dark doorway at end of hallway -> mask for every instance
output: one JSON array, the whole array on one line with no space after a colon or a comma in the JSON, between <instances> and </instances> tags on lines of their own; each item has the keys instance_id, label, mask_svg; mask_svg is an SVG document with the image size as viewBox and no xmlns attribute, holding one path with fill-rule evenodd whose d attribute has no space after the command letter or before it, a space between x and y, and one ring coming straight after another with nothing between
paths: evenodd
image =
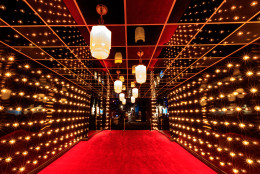
<instances>
[{"instance_id":1,"label":"dark doorway at end of hallway","mask_svg":"<svg viewBox=\"0 0 260 174\"><path fill-rule=\"evenodd\" d=\"M150 130L151 128L151 120L150 122L151 116L151 99L149 98L137 98L135 103L130 102L125 105L122 105L121 102L116 99L111 100L111 110L112 122L111 129L114 130Z\"/></svg>"}]
</instances>

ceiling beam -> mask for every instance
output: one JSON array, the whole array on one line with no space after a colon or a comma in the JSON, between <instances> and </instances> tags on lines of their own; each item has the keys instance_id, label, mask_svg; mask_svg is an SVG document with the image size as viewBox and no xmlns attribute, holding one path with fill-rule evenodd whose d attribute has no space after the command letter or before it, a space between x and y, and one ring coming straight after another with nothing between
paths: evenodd
<instances>
[{"instance_id":1,"label":"ceiling beam","mask_svg":"<svg viewBox=\"0 0 260 174\"><path fill-rule=\"evenodd\" d=\"M58 25L52 25L51 23L50 27L86 27L95 26L94 24L82 25L75 24L69 25L65 24L65 25L60 24ZM179 22L181 23L167 23L166 26L179 25L202 25L206 23L204 22L192 22L183 23ZM212 22L212 21L206 24L210 25L225 24L240 24L244 22L245 21L234 21L216 22ZM127 24L127 26L153 26L155 25L160 26L165 25L162 23L142 23L138 24ZM12 27L33 27L31 28L38 27L47 27L44 25L12 25ZM123 27L126 25L124 24L107 24L104 26L116 26ZM250 23L260 23L260 21L250 21ZM0 28L4 28L9 26L1 25Z\"/></svg>"}]
</instances>

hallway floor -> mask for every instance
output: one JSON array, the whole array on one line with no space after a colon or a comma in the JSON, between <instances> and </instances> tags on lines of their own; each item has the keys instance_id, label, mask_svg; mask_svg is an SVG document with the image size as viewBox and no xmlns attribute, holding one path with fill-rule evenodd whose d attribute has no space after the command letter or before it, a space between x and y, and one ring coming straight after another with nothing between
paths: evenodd
<instances>
[{"instance_id":1,"label":"hallway floor","mask_svg":"<svg viewBox=\"0 0 260 174\"><path fill-rule=\"evenodd\" d=\"M162 134L156 131L142 130L131 130L125 131L115 130L113 131L103 131L95 135L88 141L84 141L79 143L58 159L41 171L40 174L80 174L84 173L89 174L210 174L217 173L189 153L175 142L172 142Z\"/></svg>"}]
</instances>

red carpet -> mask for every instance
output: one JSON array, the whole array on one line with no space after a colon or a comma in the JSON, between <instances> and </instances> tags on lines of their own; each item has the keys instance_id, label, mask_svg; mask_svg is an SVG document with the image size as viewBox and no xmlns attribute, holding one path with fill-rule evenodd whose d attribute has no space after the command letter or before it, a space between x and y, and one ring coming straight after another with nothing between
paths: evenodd
<instances>
[{"instance_id":1,"label":"red carpet","mask_svg":"<svg viewBox=\"0 0 260 174\"><path fill-rule=\"evenodd\" d=\"M172 142L166 137L157 131L141 130L133 130L123 131L117 130L119 131L103 131L97 134L88 141L81 142L74 147L69 151L40 172L40 174L116 174L211 174L215 172L189 153L176 143Z\"/></svg>"}]
</instances>

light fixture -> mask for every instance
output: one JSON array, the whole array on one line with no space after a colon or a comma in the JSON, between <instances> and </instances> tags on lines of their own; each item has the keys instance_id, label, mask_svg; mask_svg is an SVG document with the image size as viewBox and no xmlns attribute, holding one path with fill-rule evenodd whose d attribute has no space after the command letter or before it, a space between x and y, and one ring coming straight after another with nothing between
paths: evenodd
<instances>
[{"instance_id":1,"label":"light fixture","mask_svg":"<svg viewBox=\"0 0 260 174\"><path fill-rule=\"evenodd\" d=\"M114 89L116 93L118 93L122 92L122 86L123 84L121 80L116 80L114 83ZM117 73L119 77L119 75L120 71L118 69Z\"/></svg>"},{"instance_id":2,"label":"light fixture","mask_svg":"<svg viewBox=\"0 0 260 174\"><path fill-rule=\"evenodd\" d=\"M137 27L135 30L135 42L137 43L139 41L145 42L145 32L143 27Z\"/></svg>"},{"instance_id":3,"label":"light fixture","mask_svg":"<svg viewBox=\"0 0 260 174\"><path fill-rule=\"evenodd\" d=\"M126 90L126 86L124 84L122 90L125 91Z\"/></svg>"},{"instance_id":4,"label":"light fixture","mask_svg":"<svg viewBox=\"0 0 260 174\"><path fill-rule=\"evenodd\" d=\"M123 82L124 82L124 76L120 76L119 79L120 80Z\"/></svg>"},{"instance_id":5,"label":"light fixture","mask_svg":"<svg viewBox=\"0 0 260 174\"><path fill-rule=\"evenodd\" d=\"M116 52L115 57L115 64L121 64L122 62L122 56L121 52Z\"/></svg>"},{"instance_id":6,"label":"light fixture","mask_svg":"<svg viewBox=\"0 0 260 174\"><path fill-rule=\"evenodd\" d=\"M119 100L122 102L125 98L125 94L124 93L120 93L119 96Z\"/></svg>"},{"instance_id":7,"label":"light fixture","mask_svg":"<svg viewBox=\"0 0 260 174\"><path fill-rule=\"evenodd\" d=\"M122 81L118 80L117 79L114 83L114 89L116 93L120 93L122 90Z\"/></svg>"},{"instance_id":8,"label":"light fixture","mask_svg":"<svg viewBox=\"0 0 260 174\"><path fill-rule=\"evenodd\" d=\"M126 100L125 98L122 102L123 106L124 105L126 104Z\"/></svg>"},{"instance_id":9,"label":"light fixture","mask_svg":"<svg viewBox=\"0 0 260 174\"><path fill-rule=\"evenodd\" d=\"M132 91L132 96L136 98L138 98L138 88L133 88Z\"/></svg>"},{"instance_id":10,"label":"light fixture","mask_svg":"<svg viewBox=\"0 0 260 174\"><path fill-rule=\"evenodd\" d=\"M143 51L142 52L141 50L137 52L137 54L140 58L139 65L135 67L136 81L136 82L141 84L146 82L146 66L142 64L142 60L141 58L143 55L144 54Z\"/></svg>"},{"instance_id":11,"label":"light fixture","mask_svg":"<svg viewBox=\"0 0 260 174\"><path fill-rule=\"evenodd\" d=\"M111 47L111 31L107 29L107 27L103 25L104 23L103 19L103 15L106 15L108 10L106 6L101 4L98 4L96 8L97 13L100 15L99 25L95 26L92 27L90 34L90 47L91 53L94 58L101 59L106 59L109 55Z\"/></svg>"},{"instance_id":12,"label":"light fixture","mask_svg":"<svg viewBox=\"0 0 260 174\"><path fill-rule=\"evenodd\" d=\"M135 103L135 97L133 96L131 96L131 103Z\"/></svg>"},{"instance_id":13,"label":"light fixture","mask_svg":"<svg viewBox=\"0 0 260 174\"><path fill-rule=\"evenodd\" d=\"M135 87L135 82L131 82L131 87Z\"/></svg>"},{"instance_id":14,"label":"light fixture","mask_svg":"<svg viewBox=\"0 0 260 174\"><path fill-rule=\"evenodd\" d=\"M135 72L135 69L136 65L133 65L132 68L132 73L134 76Z\"/></svg>"}]
</instances>

